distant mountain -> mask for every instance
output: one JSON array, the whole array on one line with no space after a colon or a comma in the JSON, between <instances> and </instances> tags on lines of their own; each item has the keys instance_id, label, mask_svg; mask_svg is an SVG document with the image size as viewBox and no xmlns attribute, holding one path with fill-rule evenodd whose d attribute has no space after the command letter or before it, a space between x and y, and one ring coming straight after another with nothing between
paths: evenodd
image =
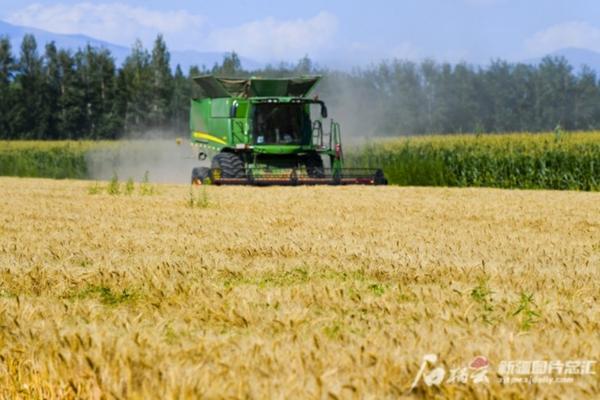
<instances>
[{"instance_id":1,"label":"distant mountain","mask_svg":"<svg viewBox=\"0 0 600 400\"><path fill-rule=\"evenodd\" d=\"M58 48L76 50L84 47L88 44L100 48L104 48L110 51L119 67L130 53L130 48L79 34L58 34L35 28L14 25L0 20L0 36L8 36L10 40L15 55L18 55L21 43L25 34L33 34L36 38L38 45L38 51L42 54L46 43L54 41ZM186 74L192 65L210 68L216 63L221 63L226 52L170 51L171 57L171 62L173 69L178 63ZM261 64L255 61L244 57L240 57L243 67L247 69L253 69L262 68Z\"/></svg>"},{"instance_id":2,"label":"distant mountain","mask_svg":"<svg viewBox=\"0 0 600 400\"><path fill-rule=\"evenodd\" d=\"M576 71L580 71L583 66L586 65L600 74L600 53L590 50L578 48L564 48L549 54L549 56L556 57L564 57ZM543 58L538 58L534 59L524 61L529 64L539 64Z\"/></svg>"}]
</instances>

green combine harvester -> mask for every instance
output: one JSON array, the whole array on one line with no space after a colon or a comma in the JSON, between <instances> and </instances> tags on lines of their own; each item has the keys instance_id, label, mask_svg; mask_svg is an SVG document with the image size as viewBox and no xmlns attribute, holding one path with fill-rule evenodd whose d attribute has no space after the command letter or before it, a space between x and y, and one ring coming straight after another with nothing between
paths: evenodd
<instances>
[{"instance_id":1,"label":"green combine harvester","mask_svg":"<svg viewBox=\"0 0 600 400\"><path fill-rule=\"evenodd\" d=\"M202 161L212 154L211 167L197 167L192 170L192 183L199 184L209 181L214 184L260 185L317 185L321 184L338 185L357 184L380 185L388 184L381 169L344 169L340 125L331 119L328 132L324 128L324 123L327 118L327 106L316 97L308 97L321 77L305 77L286 79L259 78L239 79L229 79L210 76L201 76L194 79L201 89L203 96L192 100L190 114L191 142L199 148L198 158Z\"/></svg>"}]
</instances>

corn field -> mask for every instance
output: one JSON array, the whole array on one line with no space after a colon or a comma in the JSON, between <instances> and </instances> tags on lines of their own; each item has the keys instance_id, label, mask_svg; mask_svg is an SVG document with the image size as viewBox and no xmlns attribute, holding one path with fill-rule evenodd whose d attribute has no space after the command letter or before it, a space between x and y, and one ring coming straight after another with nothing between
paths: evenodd
<instances>
[{"instance_id":1,"label":"corn field","mask_svg":"<svg viewBox=\"0 0 600 400\"><path fill-rule=\"evenodd\" d=\"M400 185L421 186L490 187L532 189L600 190L600 132L567 133L558 131L554 133L540 134L463 135L427 136L377 141L347 152L348 165L356 166L382 167L391 183Z\"/></svg>"},{"instance_id":2,"label":"corn field","mask_svg":"<svg viewBox=\"0 0 600 400\"><path fill-rule=\"evenodd\" d=\"M502 383L498 372L503 360L599 360L600 305L600 193L566 191L511 191L487 189L374 187L253 188L175 185L157 185L147 192L132 183L0 178L0 397L13 399L146 398L333 398L597 398L600 394L597 362L588 374L571 375L571 383ZM449 382L450 372L482 356L489 360L488 382ZM448 373L439 385L417 378L426 354L436 355L437 361L425 365L425 374L439 367Z\"/></svg>"}]
</instances>

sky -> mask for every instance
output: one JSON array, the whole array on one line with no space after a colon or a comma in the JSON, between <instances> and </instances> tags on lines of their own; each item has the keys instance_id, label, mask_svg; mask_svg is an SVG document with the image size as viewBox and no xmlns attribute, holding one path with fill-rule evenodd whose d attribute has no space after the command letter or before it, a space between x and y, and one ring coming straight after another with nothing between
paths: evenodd
<instances>
[{"instance_id":1,"label":"sky","mask_svg":"<svg viewBox=\"0 0 600 400\"><path fill-rule=\"evenodd\" d=\"M563 48L572 47L600 51L600 1L594 0L378 0L360 1L334 0L270 1L266 0L190 1L177 0L163 1L124 0L120 1L28 1L0 0L0 19L13 24L29 26L58 33L79 33L129 47L137 37L149 48L158 32L163 34L171 50L232 51L261 62L295 61L306 55L322 64L335 66L366 65L385 59L397 58L415 60L430 58L440 61L482 63L498 58L514 61L533 59Z\"/></svg>"}]
</instances>

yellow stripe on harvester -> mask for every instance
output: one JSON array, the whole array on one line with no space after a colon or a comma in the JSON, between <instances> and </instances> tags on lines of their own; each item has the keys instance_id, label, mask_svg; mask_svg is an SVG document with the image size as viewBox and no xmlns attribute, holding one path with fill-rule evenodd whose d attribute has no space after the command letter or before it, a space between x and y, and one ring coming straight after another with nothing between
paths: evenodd
<instances>
[{"instance_id":1,"label":"yellow stripe on harvester","mask_svg":"<svg viewBox=\"0 0 600 400\"><path fill-rule=\"evenodd\" d=\"M192 137L199 139L203 139L215 142L221 144L225 145L228 143L222 139L212 135L206 133L200 132L194 132Z\"/></svg>"}]
</instances>

